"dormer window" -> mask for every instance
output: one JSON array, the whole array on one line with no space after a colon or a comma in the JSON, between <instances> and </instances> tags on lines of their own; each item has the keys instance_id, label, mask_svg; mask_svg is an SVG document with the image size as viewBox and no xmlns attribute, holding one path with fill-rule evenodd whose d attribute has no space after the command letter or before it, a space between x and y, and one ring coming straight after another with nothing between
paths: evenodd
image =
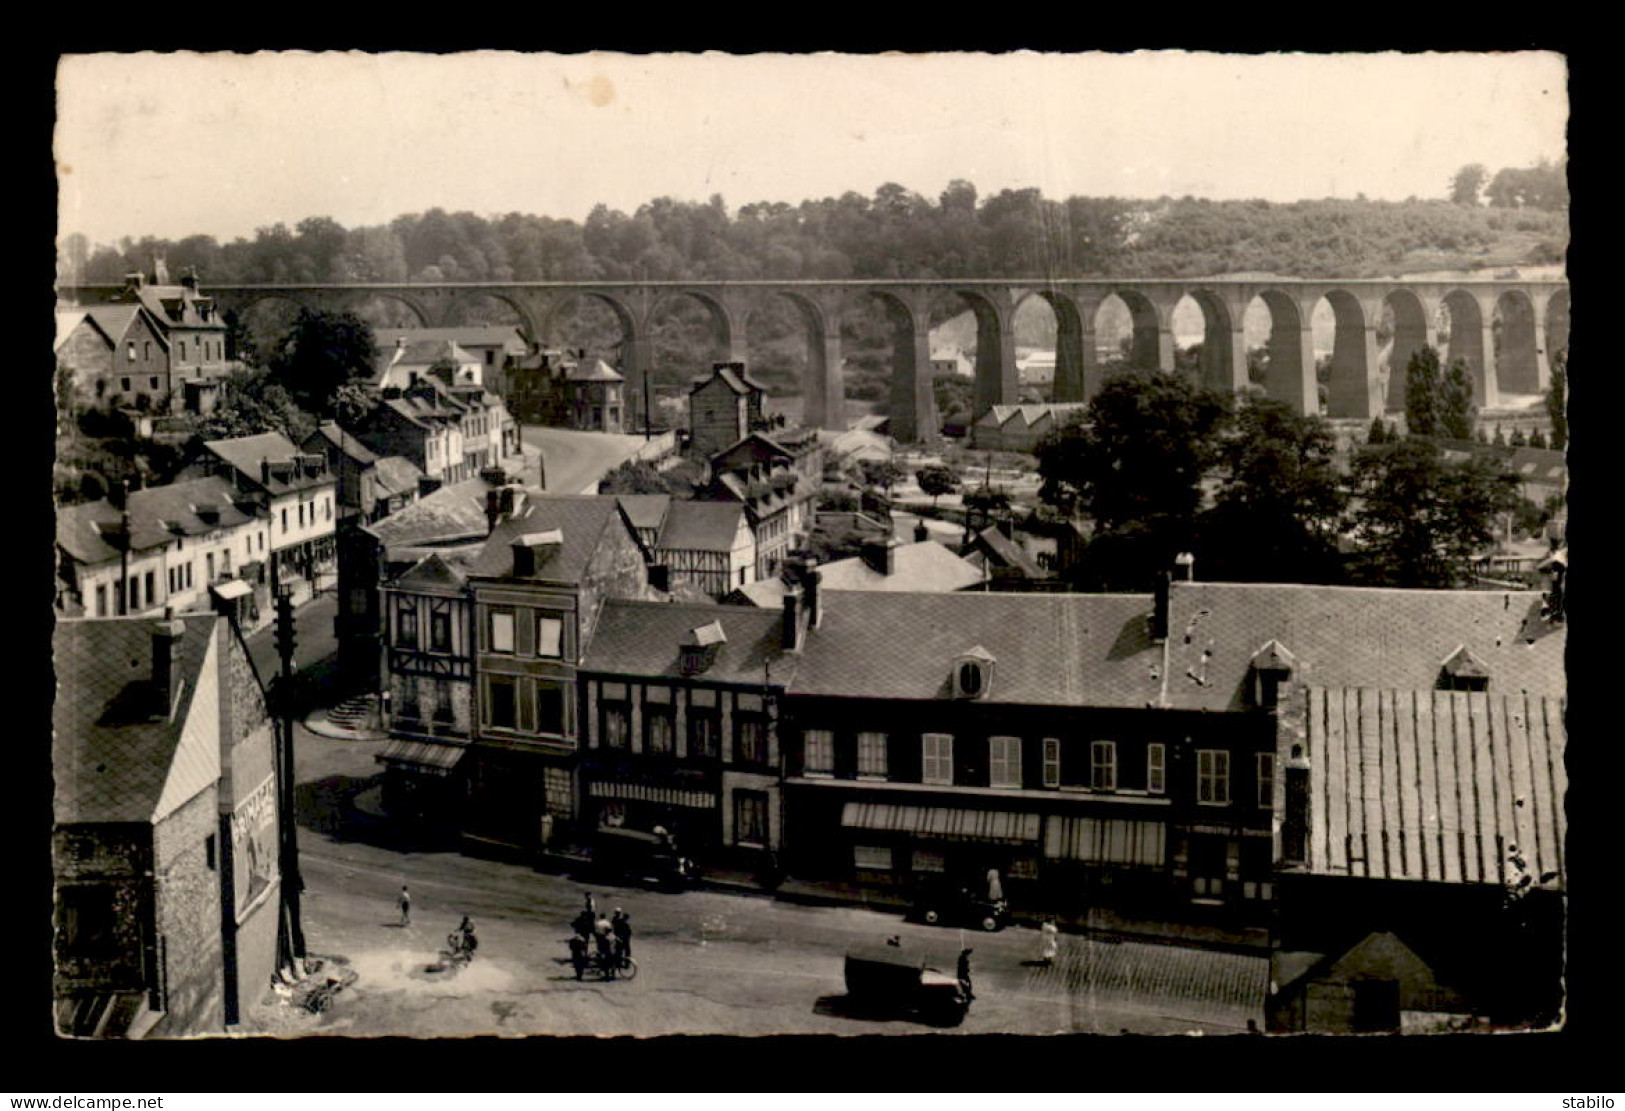
<instances>
[{"instance_id":1,"label":"dormer window","mask_svg":"<svg viewBox=\"0 0 1625 1111\"><path fill-rule=\"evenodd\" d=\"M1442 663L1439 680L1439 689L1459 691L1487 691L1490 675L1486 664L1463 645L1459 645L1456 650Z\"/></svg>"},{"instance_id":2,"label":"dormer window","mask_svg":"<svg viewBox=\"0 0 1625 1111\"><path fill-rule=\"evenodd\" d=\"M722 645L727 642L720 620L692 629L680 646L679 666L684 675L699 674L710 667Z\"/></svg>"},{"instance_id":3,"label":"dormer window","mask_svg":"<svg viewBox=\"0 0 1625 1111\"><path fill-rule=\"evenodd\" d=\"M995 658L978 645L958 658L955 662L951 679L955 697L967 699L985 698L990 688Z\"/></svg>"},{"instance_id":4,"label":"dormer window","mask_svg":"<svg viewBox=\"0 0 1625 1111\"><path fill-rule=\"evenodd\" d=\"M1249 671L1253 704L1260 709L1275 709L1278 705L1281 690L1291 678L1295 665L1295 657L1278 641L1272 639L1259 649L1250 662Z\"/></svg>"}]
</instances>

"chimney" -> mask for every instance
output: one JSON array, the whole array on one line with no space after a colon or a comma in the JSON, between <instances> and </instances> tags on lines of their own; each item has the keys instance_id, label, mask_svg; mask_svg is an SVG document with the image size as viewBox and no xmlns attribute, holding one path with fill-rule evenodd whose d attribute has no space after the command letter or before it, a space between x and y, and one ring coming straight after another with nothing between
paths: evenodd
<instances>
[{"instance_id":1,"label":"chimney","mask_svg":"<svg viewBox=\"0 0 1625 1111\"><path fill-rule=\"evenodd\" d=\"M781 629L781 647L784 651L799 652L801 648L803 600L801 591L792 585L786 592L783 599L783 611Z\"/></svg>"},{"instance_id":2,"label":"chimney","mask_svg":"<svg viewBox=\"0 0 1625 1111\"><path fill-rule=\"evenodd\" d=\"M914 542L921 543L930 539L930 529L925 525L923 517L917 521L914 530Z\"/></svg>"},{"instance_id":3,"label":"chimney","mask_svg":"<svg viewBox=\"0 0 1625 1111\"><path fill-rule=\"evenodd\" d=\"M522 537L512 542L513 566L513 577L529 577L534 575L536 567L535 550L526 541L528 537Z\"/></svg>"},{"instance_id":4,"label":"chimney","mask_svg":"<svg viewBox=\"0 0 1625 1111\"><path fill-rule=\"evenodd\" d=\"M487 490L486 503L486 515L488 526L487 536L493 534L501 516L500 491L495 489Z\"/></svg>"},{"instance_id":5,"label":"chimney","mask_svg":"<svg viewBox=\"0 0 1625 1111\"><path fill-rule=\"evenodd\" d=\"M882 575L889 576L895 573L895 551L898 546L897 540L888 537L882 540L865 541L860 550L864 561L871 569Z\"/></svg>"},{"instance_id":6,"label":"chimney","mask_svg":"<svg viewBox=\"0 0 1625 1111\"><path fill-rule=\"evenodd\" d=\"M143 274L139 272L131 272L124 275L124 279L127 291L133 291L142 289L144 287L145 279Z\"/></svg>"},{"instance_id":7,"label":"chimney","mask_svg":"<svg viewBox=\"0 0 1625 1111\"><path fill-rule=\"evenodd\" d=\"M166 619L155 625L152 634L152 680L155 705L159 714L167 719L172 715L179 682L179 647L186 626L166 613Z\"/></svg>"},{"instance_id":8,"label":"chimney","mask_svg":"<svg viewBox=\"0 0 1625 1111\"><path fill-rule=\"evenodd\" d=\"M155 284L162 286L170 284L165 256L157 253L154 257L154 272Z\"/></svg>"},{"instance_id":9,"label":"chimney","mask_svg":"<svg viewBox=\"0 0 1625 1111\"><path fill-rule=\"evenodd\" d=\"M805 569L802 575L802 589L804 593L808 629L812 629L821 626L822 610L820 595L820 582L821 578L816 559L808 557L805 564Z\"/></svg>"},{"instance_id":10,"label":"chimney","mask_svg":"<svg viewBox=\"0 0 1625 1111\"><path fill-rule=\"evenodd\" d=\"M181 278L180 283L183 288L195 295L198 287L198 280L195 269L189 267Z\"/></svg>"},{"instance_id":11,"label":"chimney","mask_svg":"<svg viewBox=\"0 0 1625 1111\"><path fill-rule=\"evenodd\" d=\"M268 457L262 457L260 472L262 485L269 485L271 474L271 465Z\"/></svg>"},{"instance_id":12,"label":"chimney","mask_svg":"<svg viewBox=\"0 0 1625 1111\"><path fill-rule=\"evenodd\" d=\"M1294 744L1284 769L1284 807L1281 850L1283 864L1303 864L1307 862L1310 798L1309 783L1310 767L1301 744Z\"/></svg>"},{"instance_id":13,"label":"chimney","mask_svg":"<svg viewBox=\"0 0 1625 1111\"><path fill-rule=\"evenodd\" d=\"M665 593L670 593L670 580L669 567L664 564L650 564L648 568L647 576L649 586L658 591Z\"/></svg>"},{"instance_id":14,"label":"chimney","mask_svg":"<svg viewBox=\"0 0 1625 1111\"><path fill-rule=\"evenodd\" d=\"M1007 516L1000 519L994 524L997 529L1006 539L1014 541L1014 523L1013 519Z\"/></svg>"},{"instance_id":15,"label":"chimney","mask_svg":"<svg viewBox=\"0 0 1625 1111\"><path fill-rule=\"evenodd\" d=\"M1154 591L1154 607L1150 622L1150 635L1154 643L1161 643L1167 639L1170 616L1170 600L1172 576L1169 571L1159 572Z\"/></svg>"},{"instance_id":16,"label":"chimney","mask_svg":"<svg viewBox=\"0 0 1625 1111\"><path fill-rule=\"evenodd\" d=\"M1183 581L1194 581L1194 555L1189 552L1180 552L1175 559L1175 565L1183 572L1178 576Z\"/></svg>"}]
</instances>

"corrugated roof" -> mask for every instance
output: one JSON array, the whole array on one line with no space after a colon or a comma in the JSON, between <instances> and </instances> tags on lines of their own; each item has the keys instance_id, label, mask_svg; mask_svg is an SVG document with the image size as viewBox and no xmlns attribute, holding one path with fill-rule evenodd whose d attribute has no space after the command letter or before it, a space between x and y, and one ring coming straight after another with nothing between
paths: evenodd
<instances>
[{"instance_id":1,"label":"corrugated roof","mask_svg":"<svg viewBox=\"0 0 1625 1111\"><path fill-rule=\"evenodd\" d=\"M791 693L924 700L947 696L953 662L980 645L997 660L984 702L1002 704L1143 707L1155 702L1159 694L1161 654L1150 640L1148 622L1152 599L1146 595L1069 594L849 592L821 591L822 623L809 633Z\"/></svg>"},{"instance_id":2,"label":"corrugated roof","mask_svg":"<svg viewBox=\"0 0 1625 1111\"><path fill-rule=\"evenodd\" d=\"M184 685L172 720L153 713L151 684L153 619L130 618L59 621L53 635L58 690L53 715L52 765L55 782L55 818L58 823L154 821L220 778L218 702L213 698L197 699L218 616L206 614L177 617L185 627L180 646L178 674ZM183 739L189 714L199 714L198 727Z\"/></svg>"},{"instance_id":3,"label":"corrugated roof","mask_svg":"<svg viewBox=\"0 0 1625 1111\"><path fill-rule=\"evenodd\" d=\"M711 663L697 678L712 682L763 685L769 668L774 685L783 685L793 677L796 657L784 655L780 643L782 615L776 611L731 606L610 600L605 602L581 670L619 674L675 677L685 674L680 667L680 646L690 639L694 630L719 622L726 639L716 645Z\"/></svg>"},{"instance_id":4,"label":"corrugated roof","mask_svg":"<svg viewBox=\"0 0 1625 1111\"><path fill-rule=\"evenodd\" d=\"M519 537L558 529L562 534L562 543L537 568L535 578L573 583L580 580L593 556L604 543L610 542L611 530L617 527L625 529L628 540L635 543L634 536L615 496L553 495L531 492L527 498L525 510L517 517L500 525L487 541L473 567L473 574L483 577L510 577L513 573L512 545Z\"/></svg>"},{"instance_id":5,"label":"corrugated roof","mask_svg":"<svg viewBox=\"0 0 1625 1111\"><path fill-rule=\"evenodd\" d=\"M743 519L744 507L736 502L709 502L674 500L670 505L655 547L663 551L697 550L706 551L732 551Z\"/></svg>"},{"instance_id":6,"label":"corrugated roof","mask_svg":"<svg viewBox=\"0 0 1625 1111\"><path fill-rule=\"evenodd\" d=\"M1566 834L1563 706L1560 698L1493 692L1486 693L1425 690L1310 688L1304 692L1310 777L1309 871L1320 874L1451 883L1503 884L1517 879L1509 857L1518 853L1533 877L1555 872L1561 885Z\"/></svg>"},{"instance_id":7,"label":"corrugated roof","mask_svg":"<svg viewBox=\"0 0 1625 1111\"><path fill-rule=\"evenodd\" d=\"M1322 686L1428 690L1435 686L1446 658L1463 646L1490 671L1490 692L1561 696L1565 689L1563 630L1539 620L1540 593L1528 591L1431 591L1279 584L1173 583L1170 598L1169 645L1169 705L1206 710L1232 710L1247 706L1248 666L1258 649L1273 638L1297 659L1293 682Z\"/></svg>"}]
</instances>

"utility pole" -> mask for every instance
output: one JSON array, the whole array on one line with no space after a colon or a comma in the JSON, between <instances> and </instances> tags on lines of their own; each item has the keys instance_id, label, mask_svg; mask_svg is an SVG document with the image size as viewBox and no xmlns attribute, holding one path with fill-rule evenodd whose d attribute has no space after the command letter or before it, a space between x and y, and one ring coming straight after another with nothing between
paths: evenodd
<instances>
[{"instance_id":1,"label":"utility pole","mask_svg":"<svg viewBox=\"0 0 1625 1111\"><path fill-rule=\"evenodd\" d=\"M276 613L275 642L281 665L280 674L275 682L279 738L276 763L279 789L278 811L281 839L279 853L282 905L278 935L279 964L303 958L306 954L301 915L302 876L299 870L294 798L295 772L293 730L294 701L293 693L295 630L291 590L279 583L273 570Z\"/></svg>"},{"instance_id":2,"label":"utility pole","mask_svg":"<svg viewBox=\"0 0 1625 1111\"><path fill-rule=\"evenodd\" d=\"M119 616L126 616L130 613L128 568L131 543L131 524L128 506L130 483L128 477L120 480L121 497L120 508L120 581L115 595L118 603Z\"/></svg>"}]
</instances>

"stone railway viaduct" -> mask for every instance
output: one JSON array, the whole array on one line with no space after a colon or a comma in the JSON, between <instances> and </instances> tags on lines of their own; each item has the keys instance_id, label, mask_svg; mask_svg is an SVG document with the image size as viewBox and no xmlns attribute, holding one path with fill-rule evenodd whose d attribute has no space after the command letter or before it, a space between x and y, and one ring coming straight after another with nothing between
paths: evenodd
<instances>
[{"instance_id":1,"label":"stone railway viaduct","mask_svg":"<svg viewBox=\"0 0 1625 1111\"><path fill-rule=\"evenodd\" d=\"M208 286L220 309L245 311L260 301L277 298L310 308L356 310L381 297L403 303L425 327L450 322L471 301L488 298L510 307L528 338L543 343L579 297L595 298L614 311L623 332L621 371L633 380L652 363L653 321L677 298L691 298L709 312L717 361L746 361L746 318L765 295L784 298L800 312L807 338L805 422L824 428L844 428L841 316L861 299L878 299L892 326L891 425L898 441L917 441L935 431L929 337L931 303L945 293L959 296L977 321L976 410L1017 401L1018 382L1014 345L1016 311L1032 296L1048 302L1058 324L1054 401L1088 401L1103 378L1096 345L1096 315L1109 297L1120 298L1132 318L1131 366L1174 369L1173 309L1189 295L1204 317L1202 380L1211 387L1232 392L1248 385L1243 317L1254 298L1263 300L1271 320L1267 393L1302 413L1318 411L1318 393L1310 319L1323 298L1336 317L1326 416L1369 420L1385 407L1402 408L1402 391L1386 391L1376 331L1385 308L1391 309L1394 329L1388 365L1400 374L1415 349L1434 342L1446 362L1464 357L1472 373L1475 403L1483 410L1498 407L1501 393L1534 394L1547 389L1550 356L1568 343L1568 283L1555 280L1121 280L880 280L281 284ZM75 290L88 302L115 296L119 286L85 286ZM1435 329L1447 309L1450 322L1448 341L1439 346ZM1492 324L1500 314L1501 356L1495 359Z\"/></svg>"}]
</instances>

